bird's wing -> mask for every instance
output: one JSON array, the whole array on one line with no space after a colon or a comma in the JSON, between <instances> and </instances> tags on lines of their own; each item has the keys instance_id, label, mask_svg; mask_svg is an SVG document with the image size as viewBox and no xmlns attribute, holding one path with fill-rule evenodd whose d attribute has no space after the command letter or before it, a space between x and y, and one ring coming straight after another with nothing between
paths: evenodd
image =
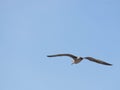
<instances>
[{"instance_id":1,"label":"bird's wing","mask_svg":"<svg viewBox=\"0 0 120 90\"><path fill-rule=\"evenodd\" d=\"M49 55L46 57L51 57L64 56L68 56L74 59L78 58L77 57L71 54L57 54L53 55Z\"/></svg>"},{"instance_id":2,"label":"bird's wing","mask_svg":"<svg viewBox=\"0 0 120 90\"><path fill-rule=\"evenodd\" d=\"M94 57L86 57L84 58L94 62L105 65L107 65L111 66L113 64L110 64L101 60L93 58Z\"/></svg>"}]
</instances>

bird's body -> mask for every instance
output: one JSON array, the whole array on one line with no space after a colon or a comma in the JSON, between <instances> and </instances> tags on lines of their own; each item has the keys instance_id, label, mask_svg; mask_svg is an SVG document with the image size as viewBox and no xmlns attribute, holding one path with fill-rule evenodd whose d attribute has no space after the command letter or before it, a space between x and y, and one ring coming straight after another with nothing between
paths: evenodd
<instances>
[{"instance_id":1,"label":"bird's body","mask_svg":"<svg viewBox=\"0 0 120 90\"><path fill-rule=\"evenodd\" d=\"M100 64L107 65L111 66L113 64L110 64L101 60L93 58L94 57L78 57L71 54L56 54L54 55L49 55L46 57L52 57L65 56L71 57L73 59L73 63L71 64L77 64L83 60L84 59L86 59Z\"/></svg>"},{"instance_id":2,"label":"bird's body","mask_svg":"<svg viewBox=\"0 0 120 90\"><path fill-rule=\"evenodd\" d=\"M72 60L72 64L76 64L80 63L83 59L82 57L77 57L77 58Z\"/></svg>"}]
</instances>

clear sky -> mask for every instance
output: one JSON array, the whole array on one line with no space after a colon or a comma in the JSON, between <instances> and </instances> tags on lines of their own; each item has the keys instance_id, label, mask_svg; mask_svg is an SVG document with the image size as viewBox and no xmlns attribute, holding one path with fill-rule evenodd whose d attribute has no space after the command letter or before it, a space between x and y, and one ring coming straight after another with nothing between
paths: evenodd
<instances>
[{"instance_id":1,"label":"clear sky","mask_svg":"<svg viewBox=\"0 0 120 90\"><path fill-rule=\"evenodd\" d=\"M120 90L120 29L120 0L0 0L0 13L1 11L0 18L0 90ZM85 60L80 63L76 65L71 65L71 58L65 57L48 58L46 55L55 54L59 53L70 53L79 56L91 56L105 61L114 65L112 66L107 66L98 64Z\"/></svg>"}]
</instances>

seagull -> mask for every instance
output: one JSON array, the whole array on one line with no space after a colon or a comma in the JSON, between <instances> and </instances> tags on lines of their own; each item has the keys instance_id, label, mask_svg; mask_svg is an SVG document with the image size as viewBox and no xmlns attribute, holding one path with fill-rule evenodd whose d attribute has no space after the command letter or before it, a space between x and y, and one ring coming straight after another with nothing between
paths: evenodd
<instances>
[{"instance_id":1,"label":"seagull","mask_svg":"<svg viewBox=\"0 0 120 90\"><path fill-rule=\"evenodd\" d=\"M46 57L54 57L63 56L67 56L73 59L72 64L77 64L81 62L82 60L86 59L90 61L96 62L96 63L105 65L112 66L112 64L106 62L98 59L96 59L92 57L78 57L74 55L70 54L56 54L54 55L49 55Z\"/></svg>"}]
</instances>

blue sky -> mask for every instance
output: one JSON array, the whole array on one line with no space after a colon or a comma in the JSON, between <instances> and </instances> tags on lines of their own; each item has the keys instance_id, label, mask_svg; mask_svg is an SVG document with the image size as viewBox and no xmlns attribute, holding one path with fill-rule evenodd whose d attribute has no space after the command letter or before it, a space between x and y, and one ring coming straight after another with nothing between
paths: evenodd
<instances>
[{"instance_id":1,"label":"blue sky","mask_svg":"<svg viewBox=\"0 0 120 90\"><path fill-rule=\"evenodd\" d=\"M0 19L0 73L1 71L0 78L0 90L119 90L120 88L120 77L119 79L120 73L120 56L119 58L120 50L120 15L120 1L118 0L72 0L0 0L0 12L1 10ZM67 57L63 57L49 58L45 55L54 54L58 53L69 53L74 54L80 56L90 56L101 59L105 61L113 64L113 66L111 67L98 64L85 60L80 63L76 65L71 65L71 59Z\"/></svg>"}]
</instances>

